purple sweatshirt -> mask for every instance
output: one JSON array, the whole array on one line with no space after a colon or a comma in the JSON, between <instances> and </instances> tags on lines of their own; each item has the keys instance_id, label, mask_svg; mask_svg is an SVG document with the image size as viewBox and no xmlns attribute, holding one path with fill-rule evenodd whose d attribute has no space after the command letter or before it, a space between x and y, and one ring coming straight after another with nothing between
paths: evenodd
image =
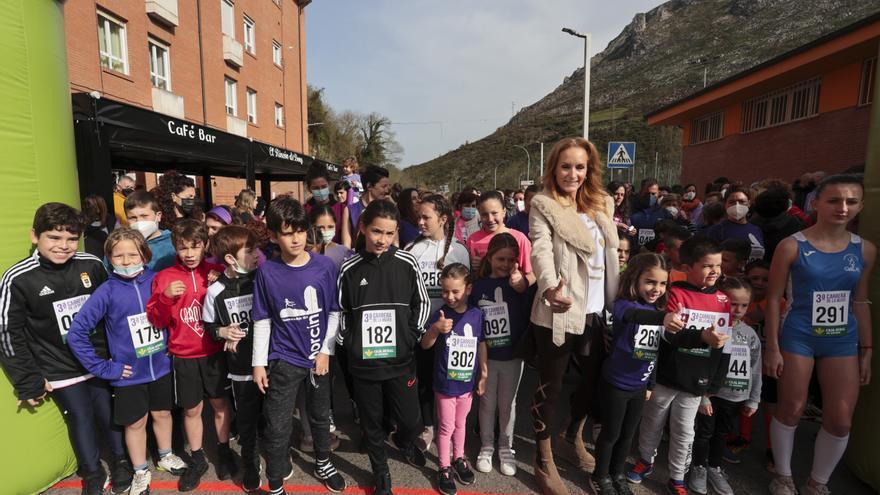
<instances>
[{"instance_id":1,"label":"purple sweatshirt","mask_svg":"<svg viewBox=\"0 0 880 495\"><path fill-rule=\"evenodd\" d=\"M447 396L457 397L472 391L474 387L479 374L478 349L480 344L483 340L483 315L481 310L475 307L470 307L463 313L459 313L445 305L441 309L444 313L445 317L453 320L453 330L447 334L440 334L434 344L434 354L435 358L433 384L434 391ZM439 319L439 311L433 314L426 325L429 327Z\"/></svg>"},{"instance_id":2,"label":"purple sweatshirt","mask_svg":"<svg viewBox=\"0 0 880 495\"><path fill-rule=\"evenodd\" d=\"M613 338L611 350L602 367L602 376L605 381L616 388L627 391L649 388L653 386L655 375L655 368L660 339L663 331L663 319L667 313L643 302L619 299L613 305Z\"/></svg>"}]
</instances>

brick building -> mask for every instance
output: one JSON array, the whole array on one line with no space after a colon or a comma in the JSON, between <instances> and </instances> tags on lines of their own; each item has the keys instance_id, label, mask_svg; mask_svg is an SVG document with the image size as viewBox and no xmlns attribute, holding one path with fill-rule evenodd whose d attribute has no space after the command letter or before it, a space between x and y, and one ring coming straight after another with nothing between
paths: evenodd
<instances>
[{"instance_id":1,"label":"brick building","mask_svg":"<svg viewBox=\"0 0 880 495\"><path fill-rule=\"evenodd\" d=\"M832 173L865 165L870 114L877 71L877 58L880 47L880 14L876 14L728 78L647 115L648 125L677 125L683 128L682 182L704 185L720 175L747 183L769 177L792 181L806 172L820 170Z\"/></svg>"},{"instance_id":2,"label":"brick building","mask_svg":"<svg viewBox=\"0 0 880 495\"><path fill-rule=\"evenodd\" d=\"M155 172L174 167L196 176L199 191L217 204L229 204L250 178L252 185L261 179L264 193L271 184L274 193L292 191L302 196L301 182L272 182L273 178L295 179L302 176L302 166L287 173L279 166L259 177L259 169L249 173L249 151L223 166L218 163L231 155L220 146L224 141L240 148L259 146L285 152L276 155L296 156L301 166L308 150L305 42L305 8L311 0L67 0L64 5L65 30L71 92L75 94L74 109L76 125L92 119L98 136L91 152L80 152L80 148L89 146L86 131L76 133L83 193L98 192L93 183L108 166L115 171L135 172L139 182L149 189L155 184ZM170 134L155 141L149 151L131 135L117 144L114 132L103 129L111 122L127 129L139 127L137 123L116 122L130 117L136 120L157 118L153 130ZM174 132L186 126L217 137L213 143L190 141L205 148L200 151L186 150L186 133ZM94 115L77 111L89 106L79 93L92 94ZM177 143L161 143L162 139L181 139L181 149L164 157L162 150L176 148ZM128 113L116 113L111 120L100 112L109 105ZM109 150L106 154L98 147L106 145L102 132L109 133ZM217 143L215 152L207 149Z\"/></svg>"}]
</instances>

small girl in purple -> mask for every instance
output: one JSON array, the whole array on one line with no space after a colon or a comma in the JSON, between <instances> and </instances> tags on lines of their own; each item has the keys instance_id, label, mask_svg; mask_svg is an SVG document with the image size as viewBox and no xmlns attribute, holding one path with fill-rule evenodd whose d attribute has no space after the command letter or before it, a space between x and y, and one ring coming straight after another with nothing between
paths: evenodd
<instances>
[{"instance_id":1,"label":"small girl in purple","mask_svg":"<svg viewBox=\"0 0 880 495\"><path fill-rule=\"evenodd\" d=\"M422 348L427 350L436 345L433 384L439 429L437 437L438 459L438 490L445 495L456 495L456 486L453 476L462 484L469 485L474 482L475 476L464 454L466 427L466 419L471 407L475 382L477 395L482 397L488 372L486 344L483 340L483 312L467 303L471 290L468 268L458 262L445 267L441 274L442 297L445 304L428 320L429 327L421 341ZM454 461L450 462L450 440L452 444Z\"/></svg>"}]
</instances>

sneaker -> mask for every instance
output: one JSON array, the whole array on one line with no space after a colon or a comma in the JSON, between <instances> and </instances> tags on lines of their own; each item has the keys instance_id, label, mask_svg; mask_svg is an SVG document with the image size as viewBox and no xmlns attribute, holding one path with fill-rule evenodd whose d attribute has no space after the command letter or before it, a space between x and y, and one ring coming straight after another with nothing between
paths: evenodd
<instances>
[{"instance_id":1,"label":"sneaker","mask_svg":"<svg viewBox=\"0 0 880 495\"><path fill-rule=\"evenodd\" d=\"M437 485L438 483L438 491L444 495L456 495L457 489L453 476L453 469L449 466L442 468L438 471Z\"/></svg>"},{"instance_id":2,"label":"sneaker","mask_svg":"<svg viewBox=\"0 0 880 495\"><path fill-rule=\"evenodd\" d=\"M179 491L184 492L192 491L199 486L202 476L208 471L208 462L203 458L198 460L194 459L183 474L179 479L178 487Z\"/></svg>"},{"instance_id":3,"label":"sneaker","mask_svg":"<svg viewBox=\"0 0 880 495\"><path fill-rule=\"evenodd\" d=\"M148 469L144 469L133 472L134 473L129 493L131 495L149 495L150 491L151 473Z\"/></svg>"},{"instance_id":4,"label":"sneaker","mask_svg":"<svg viewBox=\"0 0 880 495\"><path fill-rule=\"evenodd\" d=\"M99 469L91 473L86 473L83 477L83 484L82 495L102 495L109 482L109 478L103 467L99 465Z\"/></svg>"},{"instance_id":5,"label":"sneaker","mask_svg":"<svg viewBox=\"0 0 880 495\"><path fill-rule=\"evenodd\" d=\"M769 486L770 495L798 495L793 479L789 476L780 476L778 475L774 477Z\"/></svg>"},{"instance_id":6,"label":"sneaker","mask_svg":"<svg viewBox=\"0 0 880 495\"><path fill-rule=\"evenodd\" d=\"M653 463L648 463L641 459L640 458L630 471L626 473L627 480L632 483L639 484L654 472Z\"/></svg>"},{"instance_id":7,"label":"sneaker","mask_svg":"<svg viewBox=\"0 0 880 495\"><path fill-rule=\"evenodd\" d=\"M626 477L622 474L619 474L613 477L613 485L617 491L618 495L634 495L634 494L630 487Z\"/></svg>"},{"instance_id":8,"label":"sneaker","mask_svg":"<svg viewBox=\"0 0 880 495\"><path fill-rule=\"evenodd\" d=\"M110 470L111 493L116 494L122 494L127 492L132 484L133 473L133 469L127 458L123 456L115 459L112 463Z\"/></svg>"},{"instance_id":9,"label":"sneaker","mask_svg":"<svg viewBox=\"0 0 880 495\"><path fill-rule=\"evenodd\" d=\"M506 476L514 476L516 473L515 451L507 446L499 448L499 471ZM491 471L491 455L490 458L489 465Z\"/></svg>"},{"instance_id":10,"label":"sneaker","mask_svg":"<svg viewBox=\"0 0 880 495\"><path fill-rule=\"evenodd\" d=\"M429 450L434 438L434 429L432 426L428 426L423 429L423 431L415 441L418 448L423 452L425 452Z\"/></svg>"},{"instance_id":11,"label":"sneaker","mask_svg":"<svg viewBox=\"0 0 880 495\"><path fill-rule=\"evenodd\" d=\"M225 480L234 478L238 475L239 469L236 457L238 456L229 448L228 444L218 444L218 457L215 467L218 480Z\"/></svg>"},{"instance_id":12,"label":"sneaker","mask_svg":"<svg viewBox=\"0 0 880 495\"><path fill-rule=\"evenodd\" d=\"M392 488L391 477L388 471L374 475L374 489L371 495L393 495Z\"/></svg>"},{"instance_id":13,"label":"sneaker","mask_svg":"<svg viewBox=\"0 0 880 495\"><path fill-rule=\"evenodd\" d=\"M329 412L329 430L331 433L335 432L337 428L336 427L335 421L332 409Z\"/></svg>"},{"instance_id":14,"label":"sneaker","mask_svg":"<svg viewBox=\"0 0 880 495\"><path fill-rule=\"evenodd\" d=\"M452 465L454 469L455 475L459 482L465 485L473 484L475 480L475 474L471 469L468 460L464 457L459 457L453 461Z\"/></svg>"},{"instance_id":15,"label":"sneaker","mask_svg":"<svg viewBox=\"0 0 880 495\"><path fill-rule=\"evenodd\" d=\"M403 452L406 460L411 466L422 468L426 466L426 459L424 455L414 444L410 444L409 446L405 448Z\"/></svg>"},{"instance_id":16,"label":"sneaker","mask_svg":"<svg viewBox=\"0 0 880 495\"><path fill-rule=\"evenodd\" d=\"M610 476L605 476L598 479L592 479L591 484L596 495L618 495L617 491Z\"/></svg>"},{"instance_id":17,"label":"sneaker","mask_svg":"<svg viewBox=\"0 0 880 495\"><path fill-rule=\"evenodd\" d=\"M734 495L734 492L728 481L728 477L721 467L715 467L709 466L707 471L709 484L718 495Z\"/></svg>"},{"instance_id":18,"label":"sneaker","mask_svg":"<svg viewBox=\"0 0 880 495\"><path fill-rule=\"evenodd\" d=\"M159 470L168 472L173 475L178 476L182 475L187 468L187 465L180 457L173 453L169 453L159 459L157 466Z\"/></svg>"},{"instance_id":19,"label":"sneaker","mask_svg":"<svg viewBox=\"0 0 880 495\"><path fill-rule=\"evenodd\" d=\"M692 491L698 494L703 495L707 495L707 468L704 466L692 465L689 471L687 487Z\"/></svg>"},{"instance_id":20,"label":"sneaker","mask_svg":"<svg viewBox=\"0 0 880 495\"><path fill-rule=\"evenodd\" d=\"M775 460L773 454L772 449L767 449L765 453L765 468L768 472L776 474L775 465Z\"/></svg>"},{"instance_id":21,"label":"sneaker","mask_svg":"<svg viewBox=\"0 0 880 495\"><path fill-rule=\"evenodd\" d=\"M670 479L666 485L666 493L670 495L688 495L687 489L683 480L676 480Z\"/></svg>"},{"instance_id":22,"label":"sneaker","mask_svg":"<svg viewBox=\"0 0 880 495\"><path fill-rule=\"evenodd\" d=\"M242 481L242 487L245 492L250 493L254 493L259 491L261 487L261 478L262 466L256 467L252 465L246 465Z\"/></svg>"},{"instance_id":23,"label":"sneaker","mask_svg":"<svg viewBox=\"0 0 880 495\"><path fill-rule=\"evenodd\" d=\"M831 492L827 485L820 485L812 486L808 483L805 483L802 487L800 493L802 495L831 495Z\"/></svg>"},{"instance_id":24,"label":"sneaker","mask_svg":"<svg viewBox=\"0 0 880 495\"><path fill-rule=\"evenodd\" d=\"M323 462L316 462L315 467L314 474L324 485L328 490L334 493L342 492L347 487L346 482L329 459Z\"/></svg>"},{"instance_id":25,"label":"sneaker","mask_svg":"<svg viewBox=\"0 0 880 495\"><path fill-rule=\"evenodd\" d=\"M492 458L494 453L494 449L491 445L487 447L482 447L477 457L476 461L475 466L478 471L482 473L488 473L492 471Z\"/></svg>"},{"instance_id":26,"label":"sneaker","mask_svg":"<svg viewBox=\"0 0 880 495\"><path fill-rule=\"evenodd\" d=\"M738 454L742 453L748 449L750 444L748 440L741 436L737 436L734 440L728 443L728 446L733 453Z\"/></svg>"},{"instance_id":27,"label":"sneaker","mask_svg":"<svg viewBox=\"0 0 880 495\"><path fill-rule=\"evenodd\" d=\"M741 463L741 459L737 453L733 448L729 447L724 447L722 454L722 459L727 462L733 464L737 464Z\"/></svg>"}]
</instances>

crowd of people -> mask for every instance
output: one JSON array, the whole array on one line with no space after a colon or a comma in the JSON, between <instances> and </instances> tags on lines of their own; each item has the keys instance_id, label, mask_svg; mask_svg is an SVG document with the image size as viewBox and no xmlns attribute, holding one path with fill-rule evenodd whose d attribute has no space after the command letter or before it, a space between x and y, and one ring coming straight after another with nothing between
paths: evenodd
<instances>
[{"instance_id":1,"label":"crowd of people","mask_svg":"<svg viewBox=\"0 0 880 495\"><path fill-rule=\"evenodd\" d=\"M303 203L286 194L267 201L245 188L232 206L203 207L191 178L170 170L149 193L125 175L117 183L112 213L100 197L84 198L82 212L62 203L46 203L35 212L31 237L34 253L7 270L0 283L0 359L22 407L38 407L50 394L64 414L86 494L100 494L110 481L112 493L148 494L151 477L149 464L179 477L179 491L195 490L209 466L203 447L204 428L214 428L218 442L215 468L219 479L236 479L248 493L263 485L262 452L269 492L278 495L294 473L290 445L295 410L303 426L301 449L314 452L314 477L333 493L346 490L346 480L334 465L335 412L350 406L374 475L374 495L392 494L387 445L400 449L407 463L425 468L425 451L437 445L437 491L449 495L495 468L508 477L518 472L513 433L519 384L527 366L538 376L530 407L535 441L534 476L544 495L568 494L556 466L556 456L589 473L596 493L624 495L652 473L664 427L669 426L667 493L734 494L723 466L750 448L753 417L761 410L769 431L766 449L773 495L797 494L790 466L795 432L811 392L823 411L812 470L800 494L827 494L829 478L844 453L859 387L869 382L872 346L867 282L876 256L876 246L851 232L865 195L859 175L807 176L793 186L774 178L747 185L720 177L699 193L696 184L664 186L649 178L639 185L602 181L604 167L592 142L568 137L552 147L540 185L516 191L465 189L451 196L389 184L388 170L347 159L336 183L323 168L311 168L304 180L310 198ZM465 454L466 420L477 399L480 449L473 466ZM555 424L565 374L579 374L562 429ZM181 421L189 453L172 451L173 422ZM351 405L335 403L333 389L344 383ZM109 476L100 460L100 445L110 448ZM203 421L203 401L209 401L213 421ZM625 464L637 436L637 462ZM157 450L148 453L148 424ZM234 429L240 453L229 446Z\"/></svg>"}]
</instances>

